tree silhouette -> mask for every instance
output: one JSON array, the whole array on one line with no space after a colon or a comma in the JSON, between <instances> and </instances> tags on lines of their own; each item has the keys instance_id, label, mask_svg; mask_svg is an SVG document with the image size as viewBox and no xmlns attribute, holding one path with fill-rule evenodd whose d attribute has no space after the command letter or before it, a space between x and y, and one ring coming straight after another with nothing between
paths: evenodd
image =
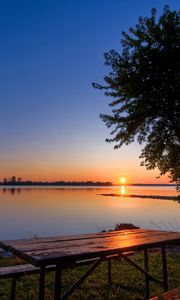
<instances>
[{"instance_id":1,"label":"tree silhouette","mask_svg":"<svg viewBox=\"0 0 180 300\"><path fill-rule=\"evenodd\" d=\"M3 180L3 184L6 185L8 182L7 178L4 178Z\"/></svg>"},{"instance_id":2,"label":"tree silhouette","mask_svg":"<svg viewBox=\"0 0 180 300\"><path fill-rule=\"evenodd\" d=\"M20 184L22 182L22 178L20 176L17 180L17 184Z\"/></svg>"},{"instance_id":3,"label":"tree silhouette","mask_svg":"<svg viewBox=\"0 0 180 300\"><path fill-rule=\"evenodd\" d=\"M16 176L12 176L10 180L11 185L12 184L16 184Z\"/></svg>"},{"instance_id":4,"label":"tree silhouette","mask_svg":"<svg viewBox=\"0 0 180 300\"><path fill-rule=\"evenodd\" d=\"M106 96L112 97L113 101L109 104L112 109L112 115L102 114L100 116L108 127L113 127L111 133L112 137L105 140L108 142L116 142L115 149L131 143L136 140L141 144L145 145L140 156L142 160L141 165L150 170L156 167L159 169L161 175L168 173L171 180L177 183L178 187L180 183L180 24L180 13L177 11L171 11L168 6L165 6L163 13L157 21L155 8L151 12L151 17L140 18L135 28L129 28L130 33L122 32L123 37L121 41L122 49L121 53L112 50L105 54L105 64L111 69L109 74L104 77L105 85L93 83L94 87L104 91Z\"/></svg>"}]
</instances>

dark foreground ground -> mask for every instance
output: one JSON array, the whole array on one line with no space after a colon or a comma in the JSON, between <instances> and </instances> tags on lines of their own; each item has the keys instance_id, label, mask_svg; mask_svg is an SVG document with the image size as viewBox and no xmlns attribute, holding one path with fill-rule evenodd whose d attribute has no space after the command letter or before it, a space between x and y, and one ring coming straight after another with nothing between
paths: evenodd
<instances>
[{"instance_id":1,"label":"dark foreground ground","mask_svg":"<svg viewBox=\"0 0 180 300\"><path fill-rule=\"evenodd\" d=\"M105 300L109 299L124 300L140 300L144 298L143 290L144 288L144 276L131 266L122 260L119 262L115 260L112 264L112 276L113 284L108 287L107 278L107 262L103 262L85 282L77 289L69 299L72 300ZM16 300L36 300L38 297L38 275L23 277L17 284L17 293ZM169 280L169 288L171 289L180 285L180 254L179 249L174 249L174 251L170 250L167 255ZM63 279L62 283L64 292L73 282L79 278L88 267L87 265L82 267L77 267L73 269L68 269L63 271ZM161 268L161 257L157 251L150 253L150 259L149 263L150 267L150 272L154 275L160 278L162 277ZM53 299L54 273L51 272L46 275L46 299L49 300ZM7 300L10 286L10 280L0 280L0 300ZM20 264L23 262L18 259L12 257L10 258L0 258L0 267L10 265ZM151 285L151 295L157 294L162 292L162 288L157 284L153 283ZM139 265L143 266L143 256L141 252L132 257ZM126 286L128 290L123 290L121 286Z\"/></svg>"}]
</instances>

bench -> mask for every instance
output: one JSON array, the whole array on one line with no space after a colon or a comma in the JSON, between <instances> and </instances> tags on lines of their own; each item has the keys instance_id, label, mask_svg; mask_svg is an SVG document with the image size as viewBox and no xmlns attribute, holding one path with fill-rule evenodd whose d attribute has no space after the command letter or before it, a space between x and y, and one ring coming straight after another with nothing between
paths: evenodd
<instances>
[{"instance_id":1,"label":"bench","mask_svg":"<svg viewBox=\"0 0 180 300\"><path fill-rule=\"evenodd\" d=\"M0 267L0 279L8 279L12 278L10 293L9 298L10 300L14 300L15 299L16 289L16 282L22 277L26 277L24 276L39 274L40 270L41 269L30 264L22 264L24 265L19 265L3 267ZM94 258L92 259L77 261L72 265L73 264L67 265L63 265L63 269L71 267L75 267L88 265L92 264L98 260L98 258ZM110 284L112 283L111 276L111 260L119 260L121 259L118 254L114 254L116 255L111 255L107 257L108 267L108 283ZM55 265L51 265L46 267L46 272L55 271L56 266ZM128 256L134 255L134 251L129 251L131 252L124 253Z\"/></svg>"},{"instance_id":2,"label":"bench","mask_svg":"<svg viewBox=\"0 0 180 300\"><path fill-rule=\"evenodd\" d=\"M180 287L169 291L157 296L150 299L151 300L180 300Z\"/></svg>"},{"instance_id":3,"label":"bench","mask_svg":"<svg viewBox=\"0 0 180 300\"><path fill-rule=\"evenodd\" d=\"M22 277L30 275L39 274L40 269L35 267L30 264L25 264L23 265L19 265L3 267L0 268L0 279L8 279L12 278L11 285L10 293L9 298L10 300L14 300L15 299L16 289L16 282ZM55 266L49 266L48 268L47 266L47 271L51 271L55 270Z\"/></svg>"}]
</instances>

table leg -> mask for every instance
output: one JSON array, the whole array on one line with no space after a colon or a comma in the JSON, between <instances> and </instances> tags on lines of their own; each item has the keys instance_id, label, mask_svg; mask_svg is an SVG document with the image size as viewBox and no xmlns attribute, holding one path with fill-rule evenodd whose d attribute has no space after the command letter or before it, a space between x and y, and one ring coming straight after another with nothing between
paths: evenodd
<instances>
[{"instance_id":1,"label":"table leg","mask_svg":"<svg viewBox=\"0 0 180 300\"><path fill-rule=\"evenodd\" d=\"M61 295L61 282L62 272L62 268L61 264L57 264L56 266L55 281L54 299L55 300L59 300Z\"/></svg>"},{"instance_id":2,"label":"table leg","mask_svg":"<svg viewBox=\"0 0 180 300\"><path fill-rule=\"evenodd\" d=\"M149 299L149 280L148 276L145 275L145 299ZM144 249L144 269L148 272L148 249Z\"/></svg>"},{"instance_id":3,"label":"table leg","mask_svg":"<svg viewBox=\"0 0 180 300\"><path fill-rule=\"evenodd\" d=\"M15 300L16 288L16 278L12 278L11 289L10 295L9 299L11 300Z\"/></svg>"},{"instance_id":4,"label":"table leg","mask_svg":"<svg viewBox=\"0 0 180 300\"><path fill-rule=\"evenodd\" d=\"M166 247L164 246L162 246L162 252L161 250L162 256L162 260L163 276L163 281L164 291L168 291L168 282L167 267L166 252Z\"/></svg>"},{"instance_id":5,"label":"table leg","mask_svg":"<svg viewBox=\"0 0 180 300\"><path fill-rule=\"evenodd\" d=\"M112 271L111 261L109 258L107 262L108 262L108 284L111 285L112 283L112 279L111 275Z\"/></svg>"},{"instance_id":6,"label":"table leg","mask_svg":"<svg viewBox=\"0 0 180 300\"><path fill-rule=\"evenodd\" d=\"M44 296L45 282L45 268L43 265L40 269L40 273L39 288L39 300L44 300Z\"/></svg>"}]
</instances>

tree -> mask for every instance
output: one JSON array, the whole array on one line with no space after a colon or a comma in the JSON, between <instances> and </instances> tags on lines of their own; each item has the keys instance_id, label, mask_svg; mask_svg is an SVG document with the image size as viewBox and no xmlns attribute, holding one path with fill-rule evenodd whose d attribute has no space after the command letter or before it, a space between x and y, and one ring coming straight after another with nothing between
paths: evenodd
<instances>
[{"instance_id":1,"label":"tree","mask_svg":"<svg viewBox=\"0 0 180 300\"><path fill-rule=\"evenodd\" d=\"M159 18L157 18L155 9L152 9L150 17L140 18L135 28L130 28L128 33L122 32L123 37L121 41L122 53L112 50L105 54L105 64L111 69L108 75L104 76L105 85L93 83L94 87L104 91L106 96L112 97L113 101L109 104L112 109L112 115L102 114L100 116L108 127L113 127L111 133L112 137L105 140L108 142L115 142L115 149L119 148L123 145L127 145L131 143L135 140L144 145L140 157L142 160L141 165L146 167L149 170L157 167L162 175L168 173L172 183L176 182L178 187L180 184L180 24L180 15L179 11L172 11L165 5L163 13Z\"/></svg>"},{"instance_id":2,"label":"tree","mask_svg":"<svg viewBox=\"0 0 180 300\"><path fill-rule=\"evenodd\" d=\"M17 180L17 184L21 184L22 180L22 178L20 176Z\"/></svg>"},{"instance_id":3,"label":"tree","mask_svg":"<svg viewBox=\"0 0 180 300\"><path fill-rule=\"evenodd\" d=\"M8 182L7 178L4 178L3 180L3 184L6 185Z\"/></svg>"},{"instance_id":4,"label":"tree","mask_svg":"<svg viewBox=\"0 0 180 300\"><path fill-rule=\"evenodd\" d=\"M16 184L16 176L12 176L10 180L10 184Z\"/></svg>"}]
</instances>

